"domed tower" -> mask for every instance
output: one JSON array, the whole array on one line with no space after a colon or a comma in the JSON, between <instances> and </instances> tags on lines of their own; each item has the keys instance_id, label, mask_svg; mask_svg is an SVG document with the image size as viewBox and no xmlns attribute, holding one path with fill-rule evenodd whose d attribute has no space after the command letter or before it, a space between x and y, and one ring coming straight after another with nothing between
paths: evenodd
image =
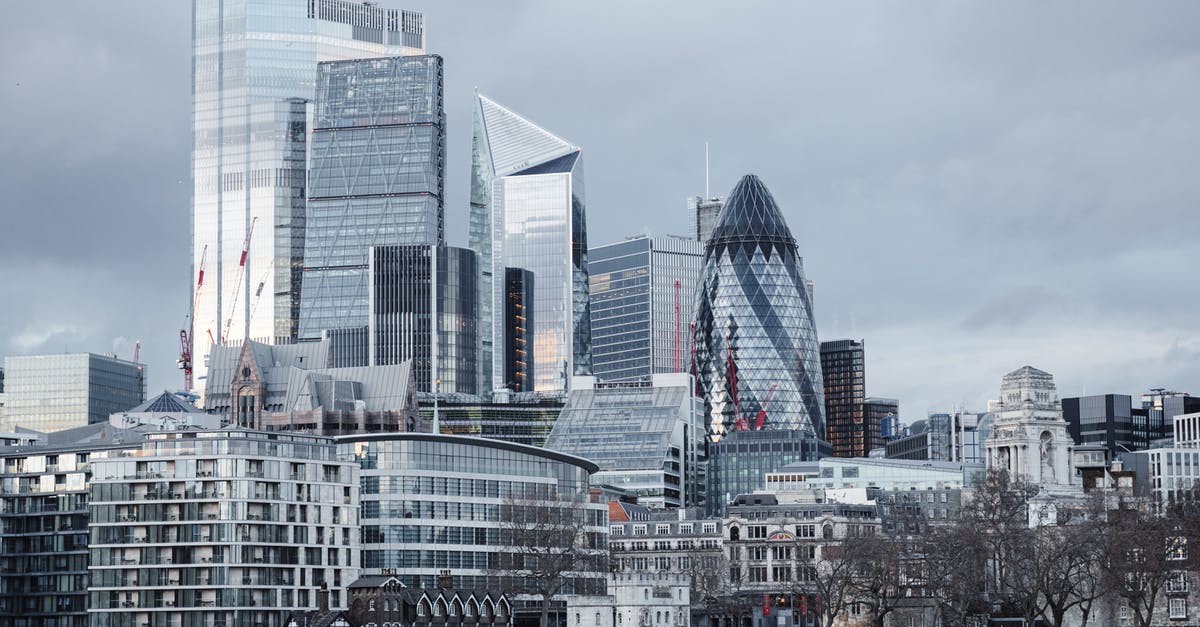
<instances>
[{"instance_id":1,"label":"domed tower","mask_svg":"<svg viewBox=\"0 0 1200 627\"><path fill-rule=\"evenodd\" d=\"M781 430L803 431L821 440L825 438L823 380L811 299L795 241L772 195L755 175L745 175L729 194L705 249L703 275L697 306L695 340L696 375L708 416L710 435L715 442L730 431Z\"/></svg>"}]
</instances>

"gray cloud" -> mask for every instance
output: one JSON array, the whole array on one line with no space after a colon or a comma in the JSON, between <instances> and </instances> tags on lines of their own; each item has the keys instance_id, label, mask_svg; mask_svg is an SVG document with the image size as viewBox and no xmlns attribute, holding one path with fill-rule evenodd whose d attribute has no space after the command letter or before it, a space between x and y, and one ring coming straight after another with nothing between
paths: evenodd
<instances>
[{"instance_id":1,"label":"gray cloud","mask_svg":"<svg viewBox=\"0 0 1200 627\"><path fill-rule=\"evenodd\" d=\"M830 3L603 3L451 3L424 1L403 4L426 13L430 51L445 56L449 136L447 224L451 241L465 244L472 88L476 87L586 149L590 242L602 244L635 232L680 233L686 229L685 197L704 192L703 146L711 142L713 193L724 193L745 171L762 175L786 213L817 289L818 329L823 338L858 337L867 340L869 394L900 397L908 421L961 402L977 408L996 392L1001 374L1029 362L1057 375L1061 393L1138 392L1152 384L1200 391L1200 296L1193 290L1200 193L1200 42L1194 36L1200 5L1162 2L1152 11L1124 3L1069 2L1045 4L880 3L847 7ZM13 5L0 29L0 189L4 189L0 292L0 352L132 349L130 338L142 338L154 387L178 387L172 361L187 300L190 28L187 3L79 2Z\"/></svg>"}]
</instances>

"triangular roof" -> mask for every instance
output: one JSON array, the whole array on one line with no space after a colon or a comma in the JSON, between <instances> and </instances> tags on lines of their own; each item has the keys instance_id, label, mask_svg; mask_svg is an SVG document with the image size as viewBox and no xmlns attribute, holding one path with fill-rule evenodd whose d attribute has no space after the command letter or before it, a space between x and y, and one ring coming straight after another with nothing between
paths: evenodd
<instances>
[{"instance_id":1,"label":"triangular roof","mask_svg":"<svg viewBox=\"0 0 1200 627\"><path fill-rule=\"evenodd\" d=\"M535 124L526 118L483 95L476 93L476 115L483 132L483 139L490 157L494 177L501 177L525 171L529 174L538 173L534 168L580 151L579 147Z\"/></svg>"},{"instance_id":2,"label":"triangular roof","mask_svg":"<svg viewBox=\"0 0 1200 627\"><path fill-rule=\"evenodd\" d=\"M160 394L129 410L124 413L204 413L185 399L167 391Z\"/></svg>"},{"instance_id":3,"label":"triangular roof","mask_svg":"<svg viewBox=\"0 0 1200 627\"><path fill-rule=\"evenodd\" d=\"M1024 378L1029 377L1038 378L1051 377L1050 373L1038 369L1029 365L1026 365L1005 375L1004 379L1015 378Z\"/></svg>"}]
</instances>

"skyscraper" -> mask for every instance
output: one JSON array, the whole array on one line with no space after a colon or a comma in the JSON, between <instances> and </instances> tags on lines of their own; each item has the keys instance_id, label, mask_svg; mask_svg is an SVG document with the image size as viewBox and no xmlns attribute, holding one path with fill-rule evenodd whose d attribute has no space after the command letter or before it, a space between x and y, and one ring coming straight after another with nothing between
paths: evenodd
<instances>
[{"instance_id":1,"label":"skyscraper","mask_svg":"<svg viewBox=\"0 0 1200 627\"><path fill-rule=\"evenodd\" d=\"M747 174L731 190L705 249L705 265L696 314L696 367L701 390L705 399L711 437L717 439L730 430L800 430L821 439L824 434L824 397L819 348L810 297L796 243L773 197L757 177Z\"/></svg>"},{"instance_id":2,"label":"skyscraper","mask_svg":"<svg viewBox=\"0 0 1200 627\"><path fill-rule=\"evenodd\" d=\"M580 148L543 129L518 114L477 93L475 104L470 229L471 248L481 253L482 272L482 327L491 329L490 340L482 342L483 360L490 362L485 376L491 379L493 388L505 387L502 343L505 336L505 267L524 268L534 275L533 391L566 390L571 376L590 374L590 318L588 310L588 268L582 157Z\"/></svg>"},{"instance_id":3,"label":"skyscraper","mask_svg":"<svg viewBox=\"0 0 1200 627\"><path fill-rule=\"evenodd\" d=\"M596 376L605 381L648 379L653 373L689 372L691 359L691 325L696 293L703 264L703 244L692 240L678 237L636 237L617 243L593 248L589 253L589 294L591 315L593 368Z\"/></svg>"},{"instance_id":4,"label":"skyscraper","mask_svg":"<svg viewBox=\"0 0 1200 627\"><path fill-rule=\"evenodd\" d=\"M718 197L706 198L702 196L688 197L688 207L691 223L690 236L694 238L703 245L709 239L723 205L722 199Z\"/></svg>"},{"instance_id":5,"label":"skyscraper","mask_svg":"<svg viewBox=\"0 0 1200 627\"><path fill-rule=\"evenodd\" d=\"M443 205L445 145L441 57L430 55L329 62L319 64L313 126L305 236L299 331L300 339L317 340L325 330L367 325L369 297L368 268L370 246L437 245L443 242Z\"/></svg>"},{"instance_id":6,"label":"skyscraper","mask_svg":"<svg viewBox=\"0 0 1200 627\"><path fill-rule=\"evenodd\" d=\"M297 338L305 217L308 103L314 99L318 61L424 53L424 28L421 14L343 0L193 0L192 288L203 270L209 278L198 287L192 319L191 354L197 379L204 378L210 341L224 343L250 337L269 341Z\"/></svg>"},{"instance_id":7,"label":"skyscraper","mask_svg":"<svg viewBox=\"0 0 1200 627\"><path fill-rule=\"evenodd\" d=\"M821 342L820 349L822 370L824 381L826 420L826 438L833 448L834 457L865 457L871 449L882 445L878 422L871 424L867 423L864 406L865 390L864 342L847 339Z\"/></svg>"}]
</instances>

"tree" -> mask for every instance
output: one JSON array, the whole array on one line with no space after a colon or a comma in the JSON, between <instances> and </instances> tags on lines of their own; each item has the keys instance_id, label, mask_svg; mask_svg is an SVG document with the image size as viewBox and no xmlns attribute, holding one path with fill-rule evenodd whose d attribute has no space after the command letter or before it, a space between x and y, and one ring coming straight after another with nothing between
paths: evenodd
<instances>
[{"instance_id":1,"label":"tree","mask_svg":"<svg viewBox=\"0 0 1200 627\"><path fill-rule=\"evenodd\" d=\"M883 627L887 616L895 609L900 600L905 597L904 581L908 558L905 543L899 538L878 534L866 534L848 539L853 548L851 555L854 575L851 585L852 594L856 602L865 606L870 614L872 627Z\"/></svg>"},{"instance_id":2,"label":"tree","mask_svg":"<svg viewBox=\"0 0 1200 627\"><path fill-rule=\"evenodd\" d=\"M1148 627L1160 594L1181 558L1186 558L1186 538L1176 530L1173 519L1129 508L1121 508L1110 512L1105 571L1109 587L1122 603L1131 609L1134 627Z\"/></svg>"},{"instance_id":3,"label":"tree","mask_svg":"<svg viewBox=\"0 0 1200 627\"><path fill-rule=\"evenodd\" d=\"M551 599L582 579L582 574L607 572L607 548L604 543L605 534L598 529L599 522L587 506L586 494L573 501L557 500L551 488L546 488L524 498L507 498L500 508L502 539L509 549L495 554L496 562L488 570L501 576L509 592L535 595L541 602L541 626L548 627Z\"/></svg>"},{"instance_id":4,"label":"tree","mask_svg":"<svg viewBox=\"0 0 1200 627\"><path fill-rule=\"evenodd\" d=\"M954 525L931 527L922 535L914 539L913 558L918 566L905 576L905 583L921 592L934 602L942 624L948 627L960 627L976 623L975 619L987 613L990 605L985 597L987 552L985 542L977 530L961 523Z\"/></svg>"},{"instance_id":5,"label":"tree","mask_svg":"<svg viewBox=\"0 0 1200 627\"><path fill-rule=\"evenodd\" d=\"M855 558L854 553L846 543L831 540L819 547L819 553L816 560L807 565L802 564L801 568L806 570L806 576L800 577L800 586L816 593L816 607L810 607L808 611L817 613L818 623L821 627L831 627L835 619L854 600L854 583L859 562Z\"/></svg>"},{"instance_id":6,"label":"tree","mask_svg":"<svg viewBox=\"0 0 1200 627\"><path fill-rule=\"evenodd\" d=\"M1018 614L1031 624L1038 614L1035 599L1030 593L1028 566L1032 554L1033 534L1030 528L1030 503L1040 491L1037 486L1020 479L1012 479L1007 472L993 469L988 471L983 485L973 493L961 512L959 526L977 533L966 532L964 538L979 541L987 559L988 568L985 582L991 601L1000 605L1004 612Z\"/></svg>"}]
</instances>

